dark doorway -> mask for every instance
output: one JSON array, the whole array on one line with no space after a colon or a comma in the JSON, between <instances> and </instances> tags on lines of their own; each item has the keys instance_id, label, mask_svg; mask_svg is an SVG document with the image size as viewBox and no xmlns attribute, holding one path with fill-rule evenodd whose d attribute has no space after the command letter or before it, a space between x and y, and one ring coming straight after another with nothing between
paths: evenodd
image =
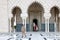
<instances>
[{"instance_id":1,"label":"dark doorway","mask_svg":"<svg viewBox=\"0 0 60 40\"><path fill-rule=\"evenodd\" d=\"M37 19L33 19L33 24L34 22L37 26L38 24L38 20Z\"/></svg>"}]
</instances>

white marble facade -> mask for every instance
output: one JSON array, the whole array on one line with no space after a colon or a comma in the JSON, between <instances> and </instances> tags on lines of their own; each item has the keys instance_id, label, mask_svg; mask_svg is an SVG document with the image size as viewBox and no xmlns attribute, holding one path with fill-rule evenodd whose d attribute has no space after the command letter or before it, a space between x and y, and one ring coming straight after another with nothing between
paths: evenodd
<instances>
[{"instance_id":1,"label":"white marble facade","mask_svg":"<svg viewBox=\"0 0 60 40\"><path fill-rule=\"evenodd\" d=\"M15 7L19 7L21 9L22 12L20 13L21 14L21 13L27 13L27 14L30 14L28 12L29 7L32 3L37 2L43 7L44 12L43 12L41 20L42 20L42 23L45 23L45 20L43 16L44 13L50 13L50 11L52 7L56 6L59 10L60 11L60 0L0 0L0 32L9 32L9 30L11 28L9 24L9 19L11 21L9 15L12 14L12 11ZM55 30L60 31L60 21L59 21L59 26L58 27L56 26ZM53 20L54 20L52 16L50 20L50 23L54 23L55 24ZM29 23L29 18L27 18L27 24ZM20 18L20 23L22 23L22 19ZM33 17L31 13L31 16ZM57 22L56 22L56 25L57 25ZM32 18L30 20L32 20ZM38 20L39 20L39 17ZM30 29L31 29L31 26ZM60 20L60 18L59 19ZM60 13L60 12L59 12ZM34 14L33 14L34 15ZM38 17L38 16L37 16ZM18 20L19 21L19 20ZM30 21L31 22L31 21ZM40 22L40 21L39 21ZM39 30L40 30L40 29Z\"/></svg>"}]
</instances>

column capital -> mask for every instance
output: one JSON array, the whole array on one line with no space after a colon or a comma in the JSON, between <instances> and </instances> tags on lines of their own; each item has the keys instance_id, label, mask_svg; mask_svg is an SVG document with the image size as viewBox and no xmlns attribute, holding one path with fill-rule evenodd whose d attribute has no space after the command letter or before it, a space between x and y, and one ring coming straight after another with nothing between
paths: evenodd
<instances>
[{"instance_id":1,"label":"column capital","mask_svg":"<svg viewBox=\"0 0 60 40\"><path fill-rule=\"evenodd\" d=\"M51 15L51 13L47 12L45 13L44 14L44 18L46 19L50 19Z\"/></svg>"},{"instance_id":2,"label":"column capital","mask_svg":"<svg viewBox=\"0 0 60 40\"><path fill-rule=\"evenodd\" d=\"M26 13L22 13L21 16L22 19L26 19L28 16L28 14Z\"/></svg>"}]
</instances>

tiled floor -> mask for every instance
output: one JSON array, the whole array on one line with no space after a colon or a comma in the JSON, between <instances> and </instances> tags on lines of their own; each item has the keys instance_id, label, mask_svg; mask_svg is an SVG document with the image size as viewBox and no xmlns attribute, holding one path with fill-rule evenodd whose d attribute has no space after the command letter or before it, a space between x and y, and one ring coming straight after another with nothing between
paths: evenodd
<instances>
[{"instance_id":1,"label":"tiled floor","mask_svg":"<svg viewBox=\"0 0 60 40\"><path fill-rule=\"evenodd\" d=\"M26 33L26 37L24 38L22 38L22 33L21 32L19 33L0 33L0 40L60 40L60 33L55 33L51 32L51 33L39 32L28 32Z\"/></svg>"}]
</instances>

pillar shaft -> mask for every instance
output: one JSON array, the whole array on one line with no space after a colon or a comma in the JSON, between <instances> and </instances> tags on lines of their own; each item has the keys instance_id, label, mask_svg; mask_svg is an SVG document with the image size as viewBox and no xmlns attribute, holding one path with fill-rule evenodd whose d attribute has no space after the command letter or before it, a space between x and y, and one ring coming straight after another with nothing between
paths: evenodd
<instances>
[{"instance_id":1,"label":"pillar shaft","mask_svg":"<svg viewBox=\"0 0 60 40\"><path fill-rule=\"evenodd\" d=\"M47 32L47 20L45 18L45 32Z\"/></svg>"}]
</instances>

